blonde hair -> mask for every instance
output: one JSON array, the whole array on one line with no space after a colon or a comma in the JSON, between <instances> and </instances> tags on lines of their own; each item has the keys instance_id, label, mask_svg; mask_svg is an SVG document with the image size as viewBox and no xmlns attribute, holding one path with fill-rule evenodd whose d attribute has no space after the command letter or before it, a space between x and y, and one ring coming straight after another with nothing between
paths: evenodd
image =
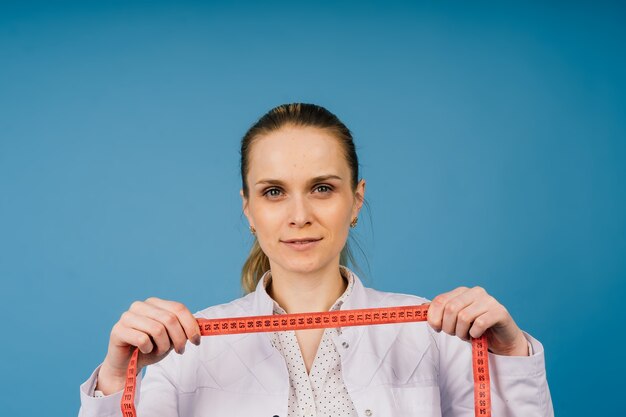
<instances>
[{"instance_id":1,"label":"blonde hair","mask_svg":"<svg viewBox=\"0 0 626 417\"><path fill-rule=\"evenodd\" d=\"M303 103L293 103L278 106L272 109L259 119L247 132L242 139L240 155L241 159L241 171L242 189L244 197L249 198L249 190L246 182L246 178L249 168L249 156L252 145L257 138L280 129L287 125L314 127L327 130L336 137L341 145L351 171L351 184L354 192L358 183L358 160L351 132L333 113L318 105ZM254 291L260 279L270 268L269 259L260 246L255 236L253 244L241 272L241 283L244 294ZM340 254L340 265L346 265L351 264L358 268L349 244L347 241Z\"/></svg>"}]
</instances>

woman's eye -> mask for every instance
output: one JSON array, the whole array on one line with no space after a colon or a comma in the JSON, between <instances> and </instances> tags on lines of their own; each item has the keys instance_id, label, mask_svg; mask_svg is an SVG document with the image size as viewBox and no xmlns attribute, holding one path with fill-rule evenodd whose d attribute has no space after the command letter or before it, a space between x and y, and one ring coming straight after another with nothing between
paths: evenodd
<instances>
[{"instance_id":1,"label":"woman's eye","mask_svg":"<svg viewBox=\"0 0 626 417\"><path fill-rule=\"evenodd\" d=\"M321 185L316 188L316 190L322 191L320 192L324 193L328 193L332 191L332 187L331 187L327 185Z\"/></svg>"},{"instance_id":2,"label":"woman's eye","mask_svg":"<svg viewBox=\"0 0 626 417\"><path fill-rule=\"evenodd\" d=\"M263 193L264 196L275 197L279 196L280 194L280 190L276 188L270 188Z\"/></svg>"}]
</instances>

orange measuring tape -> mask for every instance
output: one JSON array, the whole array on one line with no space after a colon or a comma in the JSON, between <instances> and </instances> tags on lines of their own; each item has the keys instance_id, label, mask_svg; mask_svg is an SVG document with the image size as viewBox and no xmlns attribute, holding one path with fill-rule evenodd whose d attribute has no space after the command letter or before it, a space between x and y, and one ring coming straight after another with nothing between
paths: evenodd
<instances>
[{"instance_id":1,"label":"orange measuring tape","mask_svg":"<svg viewBox=\"0 0 626 417\"><path fill-rule=\"evenodd\" d=\"M197 319L202 337L206 336L245 333L282 331L384 324L426 321L429 304L422 305L361 309L338 311L258 316L212 319ZM486 338L483 334L480 338L472 339L472 363L474 386L475 417L491 417L490 384L488 358L488 347ZM133 347L133 352L128 366L124 391L122 396L121 409L124 417L137 417L134 402L135 397L138 354L138 349Z\"/></svg>"}]
</instances>

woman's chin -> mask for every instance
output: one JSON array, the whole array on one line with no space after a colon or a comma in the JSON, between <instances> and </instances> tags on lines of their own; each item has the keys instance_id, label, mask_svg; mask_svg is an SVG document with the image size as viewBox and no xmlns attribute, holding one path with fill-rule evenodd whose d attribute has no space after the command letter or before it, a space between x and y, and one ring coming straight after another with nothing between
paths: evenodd
<instances>
[{"instance_id":1,"label":"woman's chin","mask_svg":"<svg viewBox=\"0 0 626 417\"><path fill-rule=\"evenodd\" d=\"M287 262L282 265L284 265L283 269L288 272L296 274L306 274L313 273L328 267L328 262L323 262L317 258L315 259L299 260L295 259L291 259Z\"/></svg>"}]
</instances>

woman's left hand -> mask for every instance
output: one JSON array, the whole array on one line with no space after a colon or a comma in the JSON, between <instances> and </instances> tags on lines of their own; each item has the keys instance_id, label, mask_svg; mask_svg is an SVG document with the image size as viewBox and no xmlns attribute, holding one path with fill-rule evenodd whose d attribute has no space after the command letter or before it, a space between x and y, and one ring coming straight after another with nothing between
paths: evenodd
<instances>
[{"instance_id":1,"label":"woman's left hand","mask_svg":"<svg viewBox=\"0 0 626 417\"><path fill-rule=\"evenodd\" d=\"M527 341L522 332L504 306L480 287L469 288L465 287L459 287L449 292L436 296L432 301L428 310L428 322L432 328L438 332L442 330L447 334L455 335L464 340L469 340L470 336L477 339L485 332L490 351L498 355L517 356L529 356Z\"/></svg>"}]
</instances>

